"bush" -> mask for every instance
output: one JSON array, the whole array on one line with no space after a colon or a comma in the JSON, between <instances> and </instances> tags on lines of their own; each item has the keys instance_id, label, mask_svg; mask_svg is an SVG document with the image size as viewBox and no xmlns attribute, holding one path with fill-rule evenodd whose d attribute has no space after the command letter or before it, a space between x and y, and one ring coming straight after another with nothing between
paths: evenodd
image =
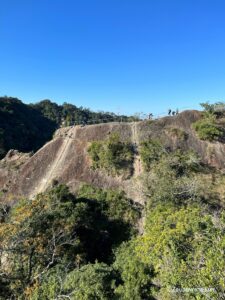
<instances>
[{"instance_id":1,"label":"bush","mask_svg":"<svg viewBox=\"0 0 225 300\"><path fill-rule=\"evenodd\" d=\"M204 118L197 121L193 124L193 127L196 131L200 139L205 140L213 141L217 140L221 137L223 136L223 131L216 123L216 119L213 115L209 117L204 117Z\"/></svg>"},{"instance_id":2,"label":"bush","mask_svg":"<svg viewBox=\"0 0 225 300\"><path fill-rule=\"evenodd\" d=\"M143 191L145 195L148 200L147 205L147 209L160 203L167 203L171 202L179 206L188 202L193 201L198 201L200 197L199 195L201 186L196 174L195 173L201 170L200 162L197 156L192 152L188 152L184 153L178 150L173 153L168 153L153 163L151 164L151 168L148 172L144 173L142 177L143 183Z\"/></svg>"},{"instance_id":3,"label":"bush","mask_svg":"<svg viewBox=\"0 0 225 300\"><path fill-rule=\"evenodd\" d=\"M126 142L122 142L118 134L113 134L105 141L96 141L91 144L88 150L88 152L92 160L92 167L95 169L101 168L105 170L110 174L115 175L126 174L124 175L130 176L132 172L134 155L134 150L131 143Z\"/></svg>"},{"instance_id":4,"label":"bush","mask_svg":"<svg viewBox=\"0 0 225 300\"><path fill-rule=\"evenodd\" d=\"M158 140L149 140L141 143L140 149L139 153L145 169L147 171L149 171L152 163L159 160L165 153L166 155L166 151L165 149Z\"/></svg>"},{"instance_id":5,"label":"bush","mask_svg":"<svg viewBox=\"0 0 225 300\"><path fill-rule=\"evenodd\" d=\"M209 104L208 102L204 103L200 103L200 104L204 109L205 116L206 115L208 115L215 114L219 116L224 114L223 113L225 112L225 103L223 102L217 102L213 104Z\"/></svg>"}]
</instances>

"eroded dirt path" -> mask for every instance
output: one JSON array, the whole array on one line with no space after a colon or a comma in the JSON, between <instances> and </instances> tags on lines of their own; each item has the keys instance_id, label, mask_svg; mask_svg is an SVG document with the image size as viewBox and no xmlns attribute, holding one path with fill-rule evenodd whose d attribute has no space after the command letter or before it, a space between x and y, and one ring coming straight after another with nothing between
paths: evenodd
<instances>
[{"instance_id":1,"label":"eroded dirt path","mask_svg":"<svg viewBox=\"0 0 225 300\"><path fill-rule=\"evenodd\" d=\"M52 165L49 168L43 179L41 181L36 187L34 192L31 196L31 198L33 198L38 194L44 192L52 183L53 179L56 179L59 171L60 166L62 165L65 160L68 150L71 144L76 137L76 128L74 127L69 130L66 137L63 137L63 142Z\"/></svg>"},{"instance_id":2,"label":"eroded dirt path","mask_svg":"<svg viewBox=\"0 0 225 300\"><path fill-rule=\"evenodd\" d=\"M138 123L137 122L133 122L131 125L132 135L132 142L134 146L135 152L133 168L134 166L134 176L136 177L140 175L142 171L142 167L140 157L139 153L138 155L139 140L137 126Z\"/></svg>"}]
</instances>

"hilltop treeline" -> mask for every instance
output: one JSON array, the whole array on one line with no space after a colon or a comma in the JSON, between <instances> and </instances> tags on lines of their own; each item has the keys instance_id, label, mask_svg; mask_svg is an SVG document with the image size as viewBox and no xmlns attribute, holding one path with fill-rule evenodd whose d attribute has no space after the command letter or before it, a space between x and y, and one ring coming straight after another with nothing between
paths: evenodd
<instances>
[{"instance_id":1,"label":"hilltop treeline","mask_svg":"<svg viewBox=\"0 0 225 300\"><path fill-rule=\"evenodd\" d=\"M49 140L50 140L55 130L61 126L66 126L82 124L93 124L97 123L119 121L121 120L126 121L135 120L135 118L123 116L119 116L113 113L93 112L91 110L66 103L59 105L48 100L44 100L38 103L26 105L16 98L8 97L0 97L0 158L4 157L9 149L16 149L23 152L35 151L45 144Z\"/></svg>"},{"instance_id":2,"label":"hilltop treeline","mask_svg":"<svg viewBox=\"0 0 225 300\"><path fill-rule=\"evenodd\" d=\"M35 104L30 104L30 108L31 107L41 112L43 116L44 116L56 123L59 127L60 125L67 126L83 124L91 124L111 122L118 121L128 121L135 120L138 118L132 117L128 117L124 115L119 116L114 113L106 112L94 112L89 109L81 107L76 106L68 103L64 103L63 105L59 105L48 100L44 100L40 102Z\"/></svg>"}]
</instances>

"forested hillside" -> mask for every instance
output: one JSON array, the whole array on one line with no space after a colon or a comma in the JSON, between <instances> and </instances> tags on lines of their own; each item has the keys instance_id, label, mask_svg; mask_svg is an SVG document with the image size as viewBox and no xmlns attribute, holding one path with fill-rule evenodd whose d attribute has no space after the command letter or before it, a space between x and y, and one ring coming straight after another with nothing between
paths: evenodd
<instances>
[{"instance_id":1,"label":"forested hillside","mask_svg":"<svg viewBox=\"0 0 225 300\"><path fill-rule=\"evenodd\" d=\"M65 103L62 105L58 105L48 100L44 100L36 104L26 105L16 98L6 97L0 97L0 159L11 149L15 149L24 152L35 151L45 144L49 140L51 139L54 132L59 126L67 126L81 124L88 124L106 122L119 121L123 118L123 121L128 121L132 119L125 116L118 116L112 113L106 113L102 112L96 113L81 107L79 108L74 105Z\"/></svg>"},{"instance_id":2,"label":"forested hillside","mask_svg":"<svg viewBox=\"0 0 225 300\"><path fill-rule=\"evenodd\" d=\"M225 281L225 213L224 136L225 120L224 116L225 106L221 104L213 105L203 104L204 112L188 111L164 119L122 124L109 124L92 126L65 128L58 130L53 141L28 160L20 174L16 169L13 179L7 182L9 191L1 189L0 197L0 299L37 300L90 300L187 300L224 299ZM30 193L19 195L18 192L22 185L25 190L33 189ZM17 175L20 181L10 190ZM35 190L40 183L43 188L43 183L46 188ZM109 185L117 181L120 185ZM60 178L60 172L67 171ZM135 193L129 193L134 188Z\"/></svg>"},{"instance_id":3,"label":"forested hillside","mask_svg":"<svg viewBox=\"0 0 225 300\"><path fill-rule=\"evenodd\" d=\"M38 149L47 141L51 139L52 135L56 128L56 123L51 120L47 118L39 111L34 109L28 105L23 104L21 101L15 98L1 97L0 100L0 159L6 154L9 149L15 149L24 152L36 151Z\"/></svg>"},{"instance_id":4,"label":"forested hillside","mask_svg":"<svg viewBox=\"0 0 225 300\"><path fill-rule=\"evenodd\" d=\"M122 299L126 300L177 299L185 300L194 299L221 299L225 286L224 272L225 268L224 237L225 220L224 211L224 175L217 171L204 166L192 151L186 152L178 151L170 152L158 142L149 140L141 146L141 159L145 166L145 170L140 178L142 182L145 201L143 205L139 205L128 198L124 192L117 190L105 190L84 184L74 196L65 185L58 185L56 181L51 190L38 195L34 200L22 199L11 209L2 203L0 228L1 262L0 295L1 299L14 299L47 300L60 299L83 300L96 299L103 300ZM124 162L122 153L126 153L127 149L116 142L112 144L113 153L119 151L121 155L119 159ZM118 163L107 156L108 169ZM141 235L139 226L140 222L144 224ZM96 167L105 168L101 164Z\"/></svg>"}]
</instances>

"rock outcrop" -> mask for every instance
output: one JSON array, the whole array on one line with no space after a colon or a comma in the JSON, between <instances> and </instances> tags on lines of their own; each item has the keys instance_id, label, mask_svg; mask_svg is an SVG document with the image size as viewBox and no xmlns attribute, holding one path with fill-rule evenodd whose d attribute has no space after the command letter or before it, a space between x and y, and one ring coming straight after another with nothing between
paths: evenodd
<instances>
[{"instance_id":1,"label":"rock outcrop","mask_svg":"<svg viewBox=\"0 0 225 300\"><path fill-rule=\"evenodd\" d=\"M19 197L27 197L32 198L37 194L44 191L53 184L54 181L65 183L74 191L82 184L86 183L105 188L120 188L125 190L130 197L137 201L141 201L137 186L138 182L137 177L142 173L142 167L138 155L134 161L134 173L132 178L125 180L121 177L113 177L109 176L100 170L92 170L91 163L87 151L88 147L92 141L106 139L112 132L118 132L122 140L129 140L138 148L141 142L149 138L156 138L162 141L165 146L173 150L179 148L185 150L193 149L201 158L203 162L219 169L225 170L225 145L218 142L213 143L199 140L192 128L192 123L201 118L201 113L197 111L185 111L174 117L166 117L153 121L152 120L132 123L108 123L81 127L81 126L68 127L57 130L53 139L33 155L29 157L15 170L7 173L6 170L10 163L6 164L12 159L10 152L0 164L0 190L5 189L4 197L10 198L14 200ZM10 179L10 185L5 185Z\"/></svg>"}]
</instances>

